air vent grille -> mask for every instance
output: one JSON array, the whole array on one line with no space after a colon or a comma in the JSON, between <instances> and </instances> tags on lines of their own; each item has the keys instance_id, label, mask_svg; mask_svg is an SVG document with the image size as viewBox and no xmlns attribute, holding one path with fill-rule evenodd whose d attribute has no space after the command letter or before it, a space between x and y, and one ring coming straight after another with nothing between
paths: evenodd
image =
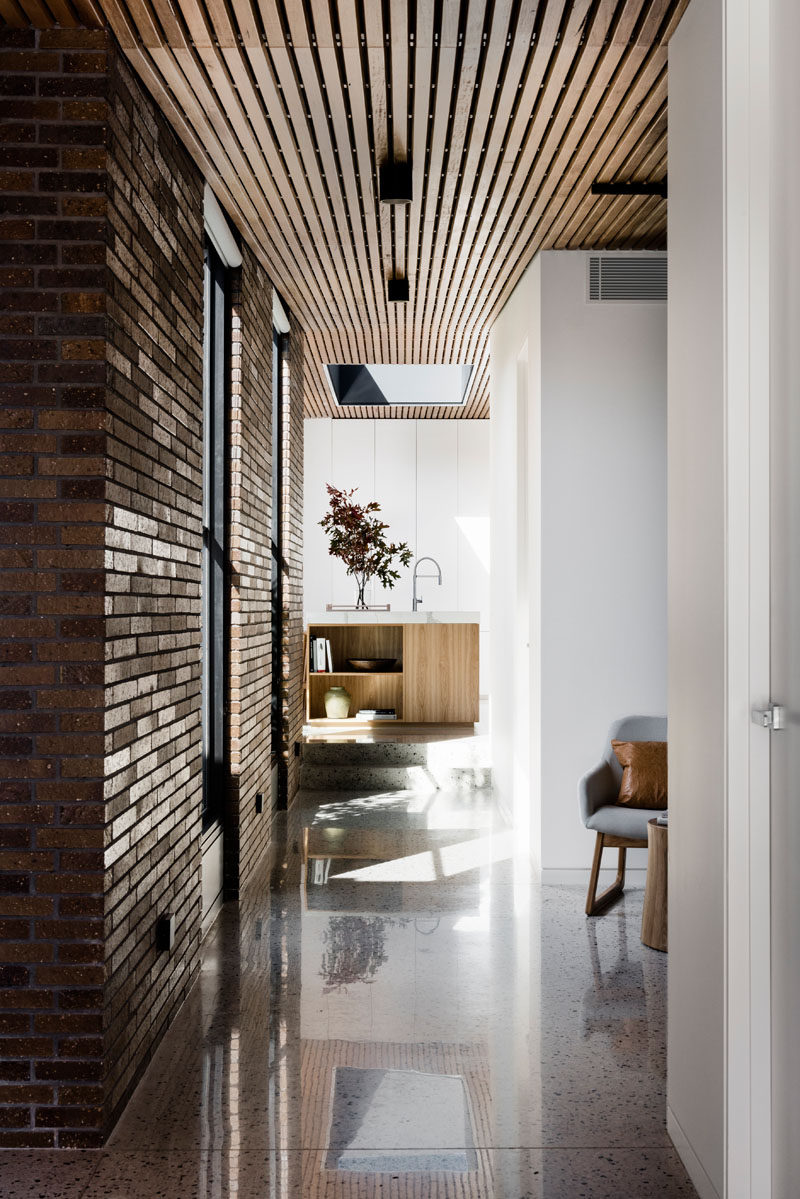
<instances>
[{"instance_id":1,"label":"air vent grille","mask_svg":"<svg viewBox=\"0 0 800 1199\"><path fill-rule=\"evenodd\" d=\"M589 300L598 302L619 301L628 302L667 301L667 255L617 256L594 256L589 257Z\"/></svg>"}]
</instances>

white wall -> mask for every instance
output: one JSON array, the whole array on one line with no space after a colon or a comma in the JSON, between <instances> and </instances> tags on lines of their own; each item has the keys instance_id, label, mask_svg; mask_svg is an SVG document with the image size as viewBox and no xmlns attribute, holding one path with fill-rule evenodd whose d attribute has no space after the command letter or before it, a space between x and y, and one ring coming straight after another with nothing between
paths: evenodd
<instances>
[{"instance_id":1,"label":"white wall","mask_svg":"<svg viewBox=\"0 0 800 1199\"><path fill-rule=\"evenodd\" d=\"M492 764L495 798L529 848L537 867L541 860L541 814L539 713L541 644L538 576L540 529L540 336L541 259L537 257L521 280L493 328L491 340L491 508L493 533L491 547L491 598L493 618L490 645L490 686L492 698Z\"/></svg>"},{"instance_id":2,"label":"white wall","mask_svg":"<svg viewBox=\"0 0 800 1199\"><path fill-rule=\"evenodd\" d=\"M356 501L378 500L391 541L408 541L415 558L430 554L442 567L442 586L433 579L419 579L418 588L424 610L478 611L481 615L481 695L488 695L489 605L489 429L487 421L457 420L381 420L325 418L305 421L304 612L323 612L327 603L354 603L357 590L342 564L329 556L326 536L319 524L327 509L326 482L343 489L358 488ZM390 603L393 611L409 612L412 605L412 561L391 591L376 583L367 587L367 603ZM422 563L420 571L433 571L431 563ZM482 726L487 703L482 702Z\"/></svg>"},{"instance_id":3,"label":"white wall","mask_svg":"<svg viewBox=\"0 0 800 1199\"><path fill-rule=\"evenodd\" d=\"M723 0L693 0L669 46L669 271L669 722L670 830L668 1096L669 1127L703 1197L723 1193L724 1149L724 963L725 593L723 261Z\"/></svg>"},{"instance_id":4,"label":"white wall","mask_svg":"<svg viewBox=\"0 0 800 1199\"><path fill-rule=\"evenodd\" d=\"M492 689L495 700L493 762L504 806L514 808L518 825L531 810L531 852L549 879L588 876L594 838L580 823L576 781L599 759L611 721L622 714L666 712L666 308L662 303L591 304L586 301L587 255L576 251L540 254L520 283L492 330L493 526L496 530L493 569L494 636ZM502 584L503 557L518 539L515 498L528 509L527 563L517 567L507 592ZM499 709L500 696L521 696L527 674L530 691L528 729L513 729L514 711ZM524 794L498 763L511 752L531 755ZM526 449L522 455L511 452L521 425L520 394L527 393ZM517 586L527 593L530 651L526 649ZM644 850L630 854L630 866L644 865ZM502 544L500 526L505 511L511 525ZM527 386L522 383L527 345Z\"/></svg>"},{"instance_id":5,"label":"white wall","mask_svg":"<svg viewBox=\"0 0 800 1199\"><path fill-rule=\"evenodd\" d=\"M629 713L666 712L666 312L664 304L585 303L587 254L562 252L543 254L542 271L542 796L542 859L544 868L563 869L586 866L591 839L578 818L575 778L598 761L611 719Z\"/></svg>"}]
</instances>

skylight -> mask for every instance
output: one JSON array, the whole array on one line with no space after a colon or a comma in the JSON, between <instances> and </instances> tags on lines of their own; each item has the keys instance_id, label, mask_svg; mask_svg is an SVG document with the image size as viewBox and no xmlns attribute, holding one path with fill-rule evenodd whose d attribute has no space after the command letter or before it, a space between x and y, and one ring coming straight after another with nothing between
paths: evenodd
<instances>
[{"instance_id":1,"label":"skylight","mask_svg":"<svg viewBox=\"0 0 800 1199\"><path fill-rule=\"evenodd\" d=\"M339 406L435 406L463 404L472 371L472 365L395 365L373 364L329 364L326 369L335 399Z\"/></svg>"}]
</instances>

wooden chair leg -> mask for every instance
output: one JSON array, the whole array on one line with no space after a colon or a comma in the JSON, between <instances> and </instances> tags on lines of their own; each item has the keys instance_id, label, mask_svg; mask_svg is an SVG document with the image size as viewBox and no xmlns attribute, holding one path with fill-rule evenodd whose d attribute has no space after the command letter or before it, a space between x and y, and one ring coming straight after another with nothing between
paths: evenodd
<instances>
[{"instance_id":1,"label":"wooden chair leg","mask_svg":"<svg viewBox=\"0 0 800 1199\"><path fill-rule=\"evenodd\" d=\"M597 888L604 844L604 835L598 832L586 904L586 916L595 916L601 914L623 891L624 887L627 849L620 847L618 853L618 867L616 880L603 892L597 897Z\"/></svg>"},{"instance_id":2,"label":"wooden chair leg","mask_svg":"<svg viewBox=\"0 0 800 1199\"><path fill-rule=\"evenodd\" d=\"M602 856L604 840L603 834L597 832L596 839L595 849L588 890L586 906L586 915L592 915L595 907L597 886Z\"/></svg>"}]
</instances>

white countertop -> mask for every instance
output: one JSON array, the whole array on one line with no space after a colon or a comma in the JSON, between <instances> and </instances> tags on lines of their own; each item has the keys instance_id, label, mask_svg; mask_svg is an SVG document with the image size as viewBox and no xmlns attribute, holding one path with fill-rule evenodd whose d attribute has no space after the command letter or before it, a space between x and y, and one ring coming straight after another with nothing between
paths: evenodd
<instances>
[{"instance_id":1,"label":"white countertop","mask_svg":"<svg viewBox=\"0 0 800 1199\"><path fill-rule=\"evenodd\" d=\"M420 623L444 624L457 623L480 623L480 613L459 611L427 611L407 612L393 610L388 612L384 611L349 611L313 612L306 615L306 623L315 625L348 624L385 624L390 625Z\"/></svg>"}]
</instances>

